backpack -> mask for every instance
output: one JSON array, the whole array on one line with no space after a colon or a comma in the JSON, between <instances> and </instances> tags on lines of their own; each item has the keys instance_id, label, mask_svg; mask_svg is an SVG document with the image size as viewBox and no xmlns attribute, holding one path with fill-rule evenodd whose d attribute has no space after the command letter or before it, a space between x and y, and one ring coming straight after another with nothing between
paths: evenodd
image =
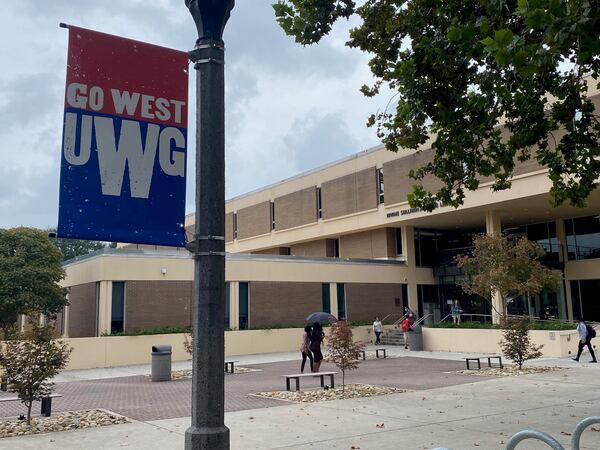
<instances>
[{"instance_id":1,"label":"backpack","mask_svg":"<svg viewBox=\"0 0 600 450\"><path fill-rule=\"evenodd\" d=\"M587 324L586 324L587 335L588 339L592 339L596 337L596 331L591 325Z\"/></svg>"}]
</instances>

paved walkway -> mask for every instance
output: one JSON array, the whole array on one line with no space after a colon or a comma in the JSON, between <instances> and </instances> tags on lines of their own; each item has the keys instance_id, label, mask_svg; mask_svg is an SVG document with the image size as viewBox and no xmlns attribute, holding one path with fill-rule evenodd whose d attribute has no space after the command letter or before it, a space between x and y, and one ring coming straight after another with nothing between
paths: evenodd
<instances>
[{"instance_id":1,"label":"paved walkway","mask_svg":"<svg viewBox=\"0 0 600 450\"><path fill-rule=\"evenodd\" d=\"M579 420L587 416L600 414L600 391L599 372L595 370L574 369L512 378L489 379L468 384L440 387L396 395L310 404L289 404L279 407L226 413L226 423L231 429L232 449L335 449L420 450L446 446L455 450L470 449L501 450L509 437L519 430L530 427L549 432L568 448L569 434ZM54 450L105 449L182 449L184 431L189 424L189 418L173 419L133 423L108 427L0 440L0 449L36 450L41 448ZM587 450L600 450L600 432L589 430L584 433L581 448ZM529 450L548 450L546 446L529 441L518 447Z\"/></svg>"},{"instance_id":2,"label":"paved walkway","mask_svg":"<svg viewBox=\"0 0 600 450\"><path fill-rule=\"evenodd\" d=\"M190 416L191 379L152 383L147 375L135 375L125 377L84 380L56 383L55 391L63 396L52 401L54 412L99 408L107 409L134 419L146 421ZM404 357L363 361L358 370L346 374L347 383L358 382L416 390L473 382L473 376L448 373L464 368L464 363L457 361ZM282 390L285 385L282 375L299 372L299 360L244 365L261 371L225 375L225 408L227 412L288 405L288 402L247 395L263 391ZM24 409L18 402L0 403L0 417L16 416ZM302 388L319 387L319 378L301 380ZM326 363L321 367L325 370L337 370L334 365Z\"/></svg>"}]
</instances>

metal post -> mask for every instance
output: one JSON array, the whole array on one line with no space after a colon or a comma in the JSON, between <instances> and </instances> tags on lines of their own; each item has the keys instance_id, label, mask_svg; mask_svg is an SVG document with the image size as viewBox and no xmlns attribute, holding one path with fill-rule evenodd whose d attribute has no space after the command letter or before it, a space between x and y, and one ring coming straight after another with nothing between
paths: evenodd
<instances>
[{"instance_id":1,"label":"metal post","mask_svg":"<svg viewBox=\"0 0 600 450\"><path fill-rule=\"evenodd\" d=\"M229 449L229 430L224 424L224 365L225 261L224 226L225 209L224 106L224 46L222 34L235 0L184 0L195 22L199 34L195 49L189 53L197 73L196 181L196 219L194 240L187 245L194 259L193 324L193 348L192 409L191 425L185 432L185 450L212 449L216 450Z\"/></svg>"}]
</instances>

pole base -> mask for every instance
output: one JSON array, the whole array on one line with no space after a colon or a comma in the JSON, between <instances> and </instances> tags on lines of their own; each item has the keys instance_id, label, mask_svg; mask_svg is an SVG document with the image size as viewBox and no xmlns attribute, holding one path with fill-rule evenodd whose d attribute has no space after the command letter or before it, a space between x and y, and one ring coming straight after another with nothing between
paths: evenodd
<instances>
[{"instance_id":1,"label":"pole base","mask_svg":"<svg viewBox=\"0 0 600 450\"><path fill-rule=\"evenodd\" d=\"M220 427L200 427L190 426L185 433L185 450L229 450L230 446L230 430L226 426Z\"/></svg>"}]
</instances>

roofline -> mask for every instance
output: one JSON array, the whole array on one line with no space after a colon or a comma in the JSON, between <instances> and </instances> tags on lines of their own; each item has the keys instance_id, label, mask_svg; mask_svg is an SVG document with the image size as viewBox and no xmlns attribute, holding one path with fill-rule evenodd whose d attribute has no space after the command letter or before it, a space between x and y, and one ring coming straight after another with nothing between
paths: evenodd
<instances>
[{"instance_id":1,"label":"roofline","mask_svg":"<svg viewBox=\"0 0 600 450\"><path fill-rule=\"evenodd\" d=\"M238 253L226 253L226 260L231 261L266 261L288 263L306 263L329 264L360 265L396 265L405 266L406 262L402 260L390 259L341 258L325 257L316 257L260 254ZM69 267L90 260L103 257L152 258L192 259L191 253L184 251L130 249L122 248L105 248L65 261L62 267Z\"/></svg>"}]
</instances>

